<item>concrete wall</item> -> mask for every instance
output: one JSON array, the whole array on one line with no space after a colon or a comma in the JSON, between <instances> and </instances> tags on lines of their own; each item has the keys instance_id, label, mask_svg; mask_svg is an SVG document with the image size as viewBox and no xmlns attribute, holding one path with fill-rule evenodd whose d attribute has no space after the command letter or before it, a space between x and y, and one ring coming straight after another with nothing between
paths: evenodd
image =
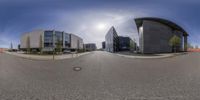
<instances>
[{"instance_id":1,"label":"concrete wall","mask_svg":"<svg viewBox=\"0 0 200 100\"><path fill-rule=\"evenodd\" d=\"M28 43L27 45L28 39L29 36L30 40L30 48L39 48L40 46L40 36L42 36L42 42L43 40L43 35L44 31L41 30L30 32L24 34L21 38L20 42L21 46L20 44L21 47L19 47L23 49L24 48L28 48Z\"/></svg>"},{"instance_id":2,"label":"concrete wall","mask_svg":"<svg viewBox=\"0 0 200 100\"><path fill-rule=\"evenodd\" d=\"M44 47L44 31L42 30L38 30L40 31L35 31L26 33L22 36L20 40L21 48L24 49L28 48L27 42L28 40L28 36L30 39L30 48L40 48L40 40L42 35L42 47ZM69 35L69 42L72 42L68 44L70 44L70 47L66 47L66 48L77 49L83 49L83 39L73 34L64 33L63 40L63 48L65 48L65 47L64 43L65 39L64 37L65 35ZM53 39L54 40L53 44L55 45L55 35ZM43 48L44 50L46 49L44 48Z\"/></svg>"},{"instance_id":3,"label":"concrete wall","mask_svg":"<svg viewBox=\"0 0 200 100\"><path fill-rule=\"evenodd\" d=\"M42 41L45 41L43 39L44 31L34 31L29 33L30 39L30 48L39 48L40 46L40 40L41 42L40 38L42 35ZM43 43L42 44L43 46Z\"/></svg>"},{"instance_id":4,"label":"concrete wall","mask_svg":"<svg viewBox=\"0 0 200 100\"><path fill-rule=\"evenodd\" d=\"M177 31L172 30L171 28L165 25L158 22L151 21L147 20L145 20L144 19L143 24L139 31L140 31L140 48L143 53L156 53L171 52L172 50L171 46L169 45L169 41L172 36L175 35L179 36L182 40L182 33L181 33Z\"/></svg>"},{"instance_id":5,"label":"concrete wall","mask_svg":"<svg viewBox=\"0 0 200 100\"><path fill-rule=\"evenodd\" d=\"M144 52L144 48L143 43L144 45L143 36L143 27L142 25L139 29L139 51L143 53Z\"/></svg>"},{"instance_id":6,"label":"concrete wall","mask_svg":"<svg viewBox=\"0 0 200 100\"><path fill-rule=\"evenodd\" d=\"M71 44L70 42L71 46L71 49L83 49L83 39L73 34L70 34L70 40Z\"/></svg>"},{"instance_id":7,"label":"concrete wall","mask_svg":"<svg viewBox=\"0 0 200 100\"><path fill-rule=\"evenodd\" d=\"M20 40L20 48L23 48L21 49L26 48L27 48L27 41L29 34L27 33L23 35Z\"/></svg>"}]
</instances>

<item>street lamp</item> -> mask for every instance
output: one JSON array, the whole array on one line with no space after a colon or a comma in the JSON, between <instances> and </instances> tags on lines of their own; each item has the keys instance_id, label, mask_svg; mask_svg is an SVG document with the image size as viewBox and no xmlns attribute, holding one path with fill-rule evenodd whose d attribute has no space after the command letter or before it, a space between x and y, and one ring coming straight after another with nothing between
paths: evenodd
<instances>
[{"instance_id":1,"label":"street lamp","mask_svg":"<svg viewBox=\"0 0 200 100\"><path fill-rule=\"evenodd\" d=\"M55 31L53 31L53 61L55 58Z\"/></svg>"},{"instance_id":2,"label":"street lamp","mask_svg":"<svg viewBox=\"0 0 200 100\"><path fill-rule=\"evenodd\" d=\"M53 61L55 58L55 47L53 45Z\"/></svg>"}]
</instances>

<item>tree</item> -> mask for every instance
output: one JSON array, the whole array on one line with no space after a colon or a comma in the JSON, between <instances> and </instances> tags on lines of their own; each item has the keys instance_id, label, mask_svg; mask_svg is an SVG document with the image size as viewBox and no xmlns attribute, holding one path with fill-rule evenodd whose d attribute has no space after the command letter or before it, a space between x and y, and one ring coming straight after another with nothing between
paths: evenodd
<instances>
[{"instance_id":1,"label":"tree","mask_svg":"<svg viewBox=\"0 0 200 100\"><path fill-rule=\"evenodd\" d=\"M187 46L188 48L193 49L194 48L192 44L188 43Z\"/></svg>"},{"instance_id":2,"label":"tree","mask_svg":"<svg viewBox=\"0 0 200 100\"><path fill-rule=\"evenodd\" d=\"M42 35L40 35L39 47L39 51L41 55L42 53L43 46L42 43L43 45Z\"/></svg>"},{"instance_id":3,"label":"tree","mask_svg":"<svg viewBox=\"0 0 200 100\"><path fill-rule=\"evenodd\" d=\"M130 50L132 51L136 51L136 47L137 47L135 40L130 39Z\"/></svg>"},{"instance_id":4,"label":"tree","mask_svg":"<svg viewBox=\"0 0 200 100\"><path fill-rule=\"evenodd\" d=\"M177 52L178 48L179 49L181 42L181 41L180 37L179 37L175 35L174 36L170 38L169 43L169 44L172 48L173 53L174 52Z\"/></svg>"},{"instance_id":5,"label":"tree","mask_svg":"<svg viewBox=\"0 0 200 100\"><path fill-rule=\"evenodd\" d=\"M58 39L57 38L56 48L56 52L60 52L58 53L62 52L62 41Z\"/></svg>"},{"instance_id":6,"label":"tree","mask_svg":"<svg viewBox=\"0 0 200 100\"><path fill-rule=\"evenodd\" d=\"M30 37L28 35L27 40L27 53L30 53Z\"/></svg>"}]
</instances>

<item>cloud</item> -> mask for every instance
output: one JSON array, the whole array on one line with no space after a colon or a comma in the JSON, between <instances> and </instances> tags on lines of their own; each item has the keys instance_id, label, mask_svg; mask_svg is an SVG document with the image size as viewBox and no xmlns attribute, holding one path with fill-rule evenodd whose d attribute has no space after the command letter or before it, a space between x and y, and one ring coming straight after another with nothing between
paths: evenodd
<instances>
[{"instance_id":1,"label":"cloud","mask_svg":"<svg viewBox=\"0 0 200 100\"><path fill-rule=\"evenodd\" d=\"M129 37L134 38L138 41L137 37L137 33L133 19L135 17L143 17L147 16L154 17L160 17L164 18L169 19L182 26L187 31L192 34L197 34L200 30L198 29L200 21L198 19L200 15L196 11L199 7L198 8L199 3L198 0L194 0L190 1L186 0L169 0L165 1L155 0L128 0L124 1L120 0L85 0L83 3L78 0L16 0L1 0L0 3L0 35L1 35L0 39L5 38L1 44L1 45L6 44L9 46L10 42L6 40L12 40L19 44L20 35L25 32L34 30L39 29L54 29L67 32L76 34L82 37L86 43L90 42L94 42L98 44L98 47L101 47L101 42L105 40L105 35L111 26L115 26L117 31L120 35L131 36ZM99 23L106 25L106 28L99 30L96 28ZM196 35L195 37L191 35L191 42L197 39ZM193 32L194 28L198 30L198 32Z\"/></svg>"},{"instance_id":2,"label":"cloud","mask_svg":"<svg viewBox=\"0 0 200 100\"><path fill-rule=\"evenodd\" d=\"M102 10L83 10L75 12L66 13L64 12L60 12L60 19L59 17L56 23L57 23L56 29L62 30L76 34L82 37L83 38L85 43L93 42L96 43L99 48L101 47L101 42L104 41L105 41L105 36L110 27L114 26L120 35L125 36L130 36L133 40L133 38L137 38L137 34L136 27L134 21L134 19L135 15L148 16L145 14L140 12L134 11L134 14L133 11L122 10L104 9L100 9ZM96 28L98 24L102 23L107 27L103 28L105 29L99 30Z\"/></svg>"}]
</instances>

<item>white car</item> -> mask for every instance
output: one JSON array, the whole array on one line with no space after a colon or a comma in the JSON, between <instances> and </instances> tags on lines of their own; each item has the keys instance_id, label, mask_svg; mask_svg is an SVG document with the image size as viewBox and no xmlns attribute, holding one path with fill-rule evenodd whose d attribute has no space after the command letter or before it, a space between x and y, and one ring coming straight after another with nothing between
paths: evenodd
<instances>
[{"instance_id":1,"label":"white car","mask_svg":"<svg viewBox=\"0 0 200 100\"><path fill-rule=\"evenodd\" d=\"M63 53L65 53L63 54L70 53L72 52L69 50L64 50Z\"/></svg>"}]
</instances>

